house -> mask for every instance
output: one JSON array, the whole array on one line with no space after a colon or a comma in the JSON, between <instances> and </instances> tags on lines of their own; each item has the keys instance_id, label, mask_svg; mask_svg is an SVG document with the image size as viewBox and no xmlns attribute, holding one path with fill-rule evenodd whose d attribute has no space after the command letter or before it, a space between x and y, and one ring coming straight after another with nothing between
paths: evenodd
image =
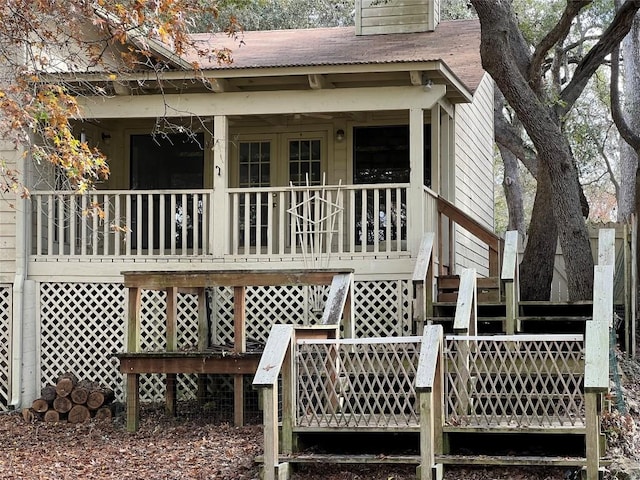
<instances>
[{"instance_id":1,"label":"house","mask_svg":"<svg viewBox=\"0 0 640 480\"><path fill-rule=\"evenodd\" d=\"M355 313L357 335L402 335L411 332L413 290L411 277L424 232L436 232L436 261L441 272L454 273L460 267L475 267L480 275L489 275L490 253L481 233L493 231L493 82L482 69L479 52L480 26L476 20L440 22L437 0L424 0L390 5L358 0L355 27L243 33L241 39L202 35L197 39L231 48L233 64L202 63L200 72L185 68L194 58L180 58L159 48L156 53L171 67L161 72L143 70L115 80L103 71L72 75L69 81L102 83L110 95L82 100L84 118L75 124L77 135L106 152L112 173L109 179L88 195L77 195L56 183L54 174L24 173L33 194L14 209L0 201L0 409L27 404L63 370L122 386L113 353L123 350L127 310L122 271L349 268L355 271ZM272 319L313 323L323 292L271 288L252 291L248 308L254 309L250 335L263 342ZM212 341L225 343L233 301L230 292L218 288L208 300L220 314ZM163 296L150 292L144 298L144 318L150 332L142 340L144 349L162 346L151 321L163 308ZM178 310L187 316L194 300L187 295L181 298ZM95 201L103 206L104 218L85 214ZM194 332L184 330L181 339L188 344ZM6 147L4 158L19 155Z\"/></svg>"}]
</instances>

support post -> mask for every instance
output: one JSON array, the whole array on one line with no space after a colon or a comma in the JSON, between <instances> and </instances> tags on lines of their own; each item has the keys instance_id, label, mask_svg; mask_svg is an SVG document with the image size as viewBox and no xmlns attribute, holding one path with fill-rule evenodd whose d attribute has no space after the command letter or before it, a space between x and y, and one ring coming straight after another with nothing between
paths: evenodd
<instances>
[{"instance_id":1,"label":"support post","mask_svg":"<svg viewBox=\"0 0 640 480\"><path fill-rule=\"evenodd\" d=\"M246 301L245 299L246 291L246 286L236 286L234 289L234 353L246 353ZM244 423L244 375L238 374L234 376L234 422L235 426L242 426Z\"/></svg>"},{"instance_id":2,"label":"support post","mask_svg":"<svg viewBox=\"0 0 640 480\"><path fill-rule=\"evenodd\" d=\"M411 179L411 183L407 195L407 207L408 229L407 236L409 252L418 252L421 240L424 230L424 216L422 211L423 195L424 161L424 114L422 108L411 108L409 111L409 142Z\"/></svg>"},{"instance_id":3,"label":"support post","mask_svg":"<svg viewBox=\"0 0 640 480\"><path fill-rule=\"evenodd\" d=\"M177 301L178 288L173 286L166 288L167 301L166 299L166 352L173 352L177 350ZM175 373L166 373L166 380L165 403L165 412L167 416L175 416L176 412L176 403L177 397L176 393L177 377Z\"/></svg>"},{"instance_id":4,"label":"support post","mask_svg":"<svg viewBox=\"0 0 640 480\"><path fill-rule=\"evenodd\" d=\"M209 251L216 257L221 257L229 251L229 233L231 220L229 215L228 196L227 190L228 184L228 118L224 115L216 115L214 118L213 135L214 133L213 158L214 165L213 174L213 189L211 210L209 231L210 237Z\"/></svg>"},{"instance_id":5,"label":"support post","mask_svg":"<svg viewBox=\"0 0 640 480\"><path fill-rule=\"evenodd\" d=\"M140 348L140 341L141 289L137 287L129 287L128 300L127 347L127 352L137 352ZM127 431L134 432L138 429L139 417L139 374L135 373L126 374Z\"/></svg>"}]
</instances>

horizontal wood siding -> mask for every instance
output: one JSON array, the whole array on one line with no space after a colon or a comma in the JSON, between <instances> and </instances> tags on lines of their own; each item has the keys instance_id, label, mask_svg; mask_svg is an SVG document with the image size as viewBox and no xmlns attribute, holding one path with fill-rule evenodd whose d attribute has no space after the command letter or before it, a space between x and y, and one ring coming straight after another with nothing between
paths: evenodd
<instances>
[{"instance_id":1,"label":"horizontal wood siding","mask_svg":"<svg viewBox=\"0 0 640 480\"><path fill-rule=\"evenodd\" d=\"M3 194L0 198L0 283L12 283L15 272L16 240L16 211L15 207L16 201L15 196L11 194ZM5 149L0 143L0 161L7 161L7 168L15 168L16 151L7 146Z\"/></svg>"},{"instance_id":2,"label":"horizontal wood siding","mask_svg":"<svg viewBox=\"0 0 640 480\"><path fill-rule=\"evenodd\" d=\"M493 82L487 74L476 91L472 104L456 105L456 116L455 135L456 147L455 205L471 215L490 230L494 229L494 195L493 156L494 135L493 124ZM456 267L476 268L481 276L488 275L487 247L463 230L459 228L456 246Z\"/></svg>"},{"instance_id":3,"label":"horizontal wood siding","mask_svg":"<svg viewBox=\"0 0 640 480\"><path fill-rule=\"evenodd\" d=\"M424 0L390 0L382 2L378 0L362 0L357 2L356 27L357 34L362 35L375 34L398 33L420 32L429 30L429 2Z\"/></svg>"}]
</instances>

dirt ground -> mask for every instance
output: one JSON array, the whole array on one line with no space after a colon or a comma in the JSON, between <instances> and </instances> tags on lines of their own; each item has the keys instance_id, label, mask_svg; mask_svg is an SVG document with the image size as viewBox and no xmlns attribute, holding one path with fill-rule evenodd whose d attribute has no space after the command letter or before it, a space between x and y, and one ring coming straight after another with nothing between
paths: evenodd
<instances>
[{"instance_id":1,"label":"dirt ground","mask_svg":"<svg viewBox=\"0 0 640 480\"><path fill-rule=\"evenodd\" d=\"M237 428L225 423L213 422L192 411L175 419L165 417L160 407L144 409L139 431L133 434L125 432L123 417L100 422L94 420L80 425L25 422L19 413L0 414L0 479L115 479L176 480L181 479L258 480L259 471L254 459L262 453L262 428L258 425ZM605 416L604 427L610 438L609 456L614 458L614 465L637 463L640 459L640 442L638 438L640 415L640 364L626 360L621 362L623 388L622 393L630 417L615 413ZM319 467L300 467L293 476L295 480L406 480L415 478L415 467L392 467L323 466ZM491 479L532 480L569 480L575 478L575 471L567 468L460 468L448 467L445 474L445 480L487 480ZM621 477L608 474L608 478L640 478L636 477Z\"/></svg>"}]
</instances>

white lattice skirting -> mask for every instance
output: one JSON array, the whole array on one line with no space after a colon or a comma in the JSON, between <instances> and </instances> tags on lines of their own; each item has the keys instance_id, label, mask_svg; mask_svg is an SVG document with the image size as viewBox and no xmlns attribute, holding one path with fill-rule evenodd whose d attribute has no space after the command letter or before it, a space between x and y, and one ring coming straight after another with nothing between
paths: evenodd
<instances>
[{"instance_id":1,"label":"white lattice skirting","mask_svg":"<svg viewBox=\"0 0 640 480\"><path fill-rule=\"evenodd\" d=\"M124 351L126 316L125 290L121 284L97 283L40 283L41 385L52 384L60 373L71 371L80 377L99 381L113 388L118 398L123 399L123 377L118 371L118 361L112 354ZM247 336L250 342L265 344L272 323L312 324L320 318L327 292L326 288L308 287L247 287ZM410 282L402 280L355 282L356 336L400 336L410 334L411 304ZM166 319L165 315L166 295L160 291L143 291L141 350L155 351L164 349ZM210 313L211 344L228 344L233 342L233 290L229 288L215 288L208 292L209 312L215 312L215 319ZM180 294L178 302L178 348L188 350L197 347L197 296L188 294ZM164 397L164 379L162 375L142 375L140 391L142 401L161 401ZM181 399L195 398L197 383L196 375L178 375L178 394ZM0 289L0 320L2 320L2 294ZM4 357L0 351L0 369Z\"/></svg>"},{"instance_id":2,"label":"white lattice skirting","mask_svg":"<svg viewBox=\"0 0 640 480\"><path fill-rule=\"evenodd\" d=\"M9 347L11 339L10 336L12 312L12 290L11 286L6 286L0 285L0 411L6 411L8 408L9 386L9 364L10 354Z\"/></svg>"}]
</instances>

